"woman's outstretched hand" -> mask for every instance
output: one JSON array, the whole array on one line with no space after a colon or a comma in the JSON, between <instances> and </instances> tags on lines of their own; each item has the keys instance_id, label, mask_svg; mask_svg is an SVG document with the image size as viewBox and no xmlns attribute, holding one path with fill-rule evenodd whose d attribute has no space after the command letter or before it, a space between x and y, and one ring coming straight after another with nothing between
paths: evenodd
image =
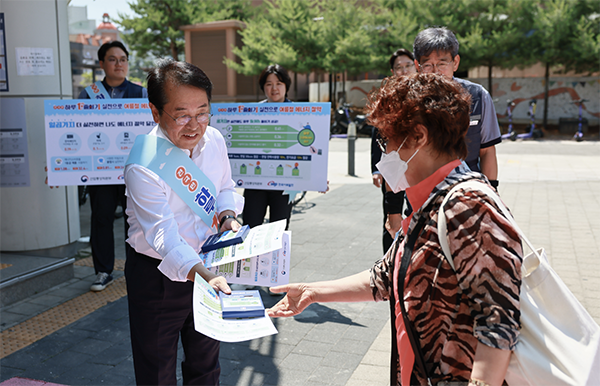
<instances>
[{"instance_id":1,"label":"woman's outstretched hand","mask_svg":"<svg viewBox=\"0 0 600 386\"><path fill-rule=\"evenodd\" d=\"M269 290L274 293L287 293L286 296L271 308L266 310L268 315L271 317L290 317L299 314L311 304L314 302L314 292L305 284L288 284L290 285L285 285L273 287Z\"/></svg>"}]
</instances>

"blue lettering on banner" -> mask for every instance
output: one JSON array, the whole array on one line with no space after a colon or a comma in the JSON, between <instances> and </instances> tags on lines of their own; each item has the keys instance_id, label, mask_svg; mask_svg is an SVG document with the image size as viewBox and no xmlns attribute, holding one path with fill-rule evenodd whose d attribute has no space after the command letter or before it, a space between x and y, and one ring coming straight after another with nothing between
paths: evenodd
<instances>
[{"instance_id":1,"label":"blue lettering on banner","mask_svg":"<svg viewBox=\"0 0 600 386\"><path fill-rule=\"evenodd\" d=\"M201 186L200 193L196 194L194 201L207 213L211 213L214 209L216 200L207 187Z\"/></svg>"}]
</instances>

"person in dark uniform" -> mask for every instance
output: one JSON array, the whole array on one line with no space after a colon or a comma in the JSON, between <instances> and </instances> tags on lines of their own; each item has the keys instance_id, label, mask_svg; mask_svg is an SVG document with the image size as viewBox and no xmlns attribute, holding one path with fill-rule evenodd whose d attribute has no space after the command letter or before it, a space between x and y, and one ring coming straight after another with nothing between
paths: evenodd
<instances>
[{"instance_id":1,"label":"person in dark uniform","mask_svg":"<svg viewBox=\"0 0 600 386\"><path fill-rule=\"evenodd\" d=\"M454 73L458 69L460 61L459 50L459 43L454 33L445 27L432 27L419 32L415 39L413 46L416 67L419 72L440 74L459 83L471 94L472 102L470 120L470 125L467 135L468 154L465 161L472 171L481 172L487 177L491 184L497 189L498 185L498 169L495 146L501 142L501 135L493 102L489 93L483 86L463 79L455 78Z\"/></svg>"},{"instance_id":2,"label":"person in dark uniform","mask_svg":"<svg viewBox=\"0 0 600 386\"><path fill-rule=\"evenodd\" d=\"M125 214L126 207L125 184L116 185L88 185L91 209L91 222L90 241L95 272L97 276L90 288L93 291L102 291L114 281L112 275L115 257L113 228L116 208L120 204ZM99 66L105 71L105 79L89 86L80 93L79 99L107 99L130 98L147 98L148 94L146 89L127 80L129 53L123 44L117 40L103 44L98 51ZM127 235L127 222L125 218L125 235Z\"/></svg>"},{"instance_id":3,"label":"person in dark uniform","mask_svg":"<svg viewBox=\"0 0 600 386\"><path fill-rule=\"evenodd\" d=\"M381 174L378 170L376 164L381 160L381 156L384 151L377 128L374 127L372 132L371 145L371 167L373 184L377 187L382 189L383 197L383 228L382 241L384 255L393 243L393 235L391 235L386 226L388 219L392 219L401 218L404 205L404 190L397 193L392 192L387 185ZM390 70L393 76L403 76L415 73L414 58L413 54L408 50L401 48L392 54L389 60ZM389 214L396 215L401 215L396 217L388 217Z\"/></svg>"},{"instance_id":4,"label":"person in dark uniform","mask_svg":"<svg viewBox=\"0 0 600 386\"><path fill-rule=\"evenodd\" d=\"M283 191L279 190L275 190L255 189L245 188L244 193L245 202L242 215L244 224L254 227L263 224L267 207L269 207L269 221L273 222L286 219L286 229L289 229L292 206L289 199L289 195ZM291 79L286 69L277 64L270 65L263 70L259 78L259 84L261 89L265 93L266 99L261 101L261 103L275 103L292 102L286 97L291 85Z\"/></svg>"},{"instance_id":5,"label":"person in dark uniform","mask_svg":"<svg viewBox=\"0 0 600 386\"><path fill-rule=\"evenodd\" d=\"M467 134L468 153L464 161L472 171L483 173L493 187L497 190L498 186L498 168L495 145L499 144L502 140L495 110L492 99L488 91L480 85L463 79L455 78L454 74L458 69L460 61L459 50L459 43L454 33L445 27L430 27L418 33L413 43L414 62L418 72L423 73L435 73L457 82L471 94L471 102L470 125ZM390 222L393 222L392 231L400 230L401 215L397 214L389 216Z\"/></svg>"}]
</instances>

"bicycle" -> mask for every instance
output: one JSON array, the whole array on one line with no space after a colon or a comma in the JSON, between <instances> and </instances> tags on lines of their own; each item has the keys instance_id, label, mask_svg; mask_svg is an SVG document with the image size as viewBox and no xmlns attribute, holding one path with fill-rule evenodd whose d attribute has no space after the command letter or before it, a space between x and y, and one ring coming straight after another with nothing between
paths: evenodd
<instances>
[{"instance_id":1,"label":"bicycle","mask_svg":"<svg viewBox=\"0 0 600 386\"><path fill-rule=\"evenodd\" d=\"M509 139L514 142L517 138L517 134L515 130L513 129L512 118L512 109L514 108L515 104L511 99L507 100L507 105L508 127L508 131L506 134L502 135L502 139Z\"/></svg>"},{"instance_id":2,"label":"bicycle","mask_svg":"<svg viewBox=\"0 0 600 386\"><path fill-rule=\"evenodd\" d=\"M301 201L305 196L307 192L306 191L302 191L299 195L297 195L295 199L290 202L292 203L290 203L292 207L296 206L297 204L301 202Z\"/></svg>"},{"instance_id":3,"label":"bicycle","mask_svg":"<svg viewBox=\"0 0 600 386\"><path fill-rule=\"evenodd\" d=\"M589 101L585 99L580 99L570 102L578 106L579 111L578 120L578 130L575 134L573 138L575 141L579 142L583 141L582 118L582 113L583 103Z\"/></svg>"}]
</instances>

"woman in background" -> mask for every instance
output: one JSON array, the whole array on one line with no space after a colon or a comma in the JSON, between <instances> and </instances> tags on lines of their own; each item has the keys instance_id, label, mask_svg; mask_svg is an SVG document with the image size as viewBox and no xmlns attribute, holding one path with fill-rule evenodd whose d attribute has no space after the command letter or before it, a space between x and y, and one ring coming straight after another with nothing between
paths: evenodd
<instances>
[{"instance_id":1,"label":"woman in background","mask_svg":"<svg viewBox=\"0 0 600 386\"><path fill-rule=\"evenodd\" d=\"M273 222L286 219L286 231L289 227L292 206L289 199L289 195L280 190L270 190L245 188L244 192L245 202L242 216L244 224L248 224L251 228L263 224L265 218L267 206L269 209L269 221ZM259 84L261 89L265 93L266 99L261 101L261 103L277 103L292 102L286 97L291 85L291 80L286 69L277 64L270 65L263 70L259 78Z\"/></svg>"}]
</instances>

